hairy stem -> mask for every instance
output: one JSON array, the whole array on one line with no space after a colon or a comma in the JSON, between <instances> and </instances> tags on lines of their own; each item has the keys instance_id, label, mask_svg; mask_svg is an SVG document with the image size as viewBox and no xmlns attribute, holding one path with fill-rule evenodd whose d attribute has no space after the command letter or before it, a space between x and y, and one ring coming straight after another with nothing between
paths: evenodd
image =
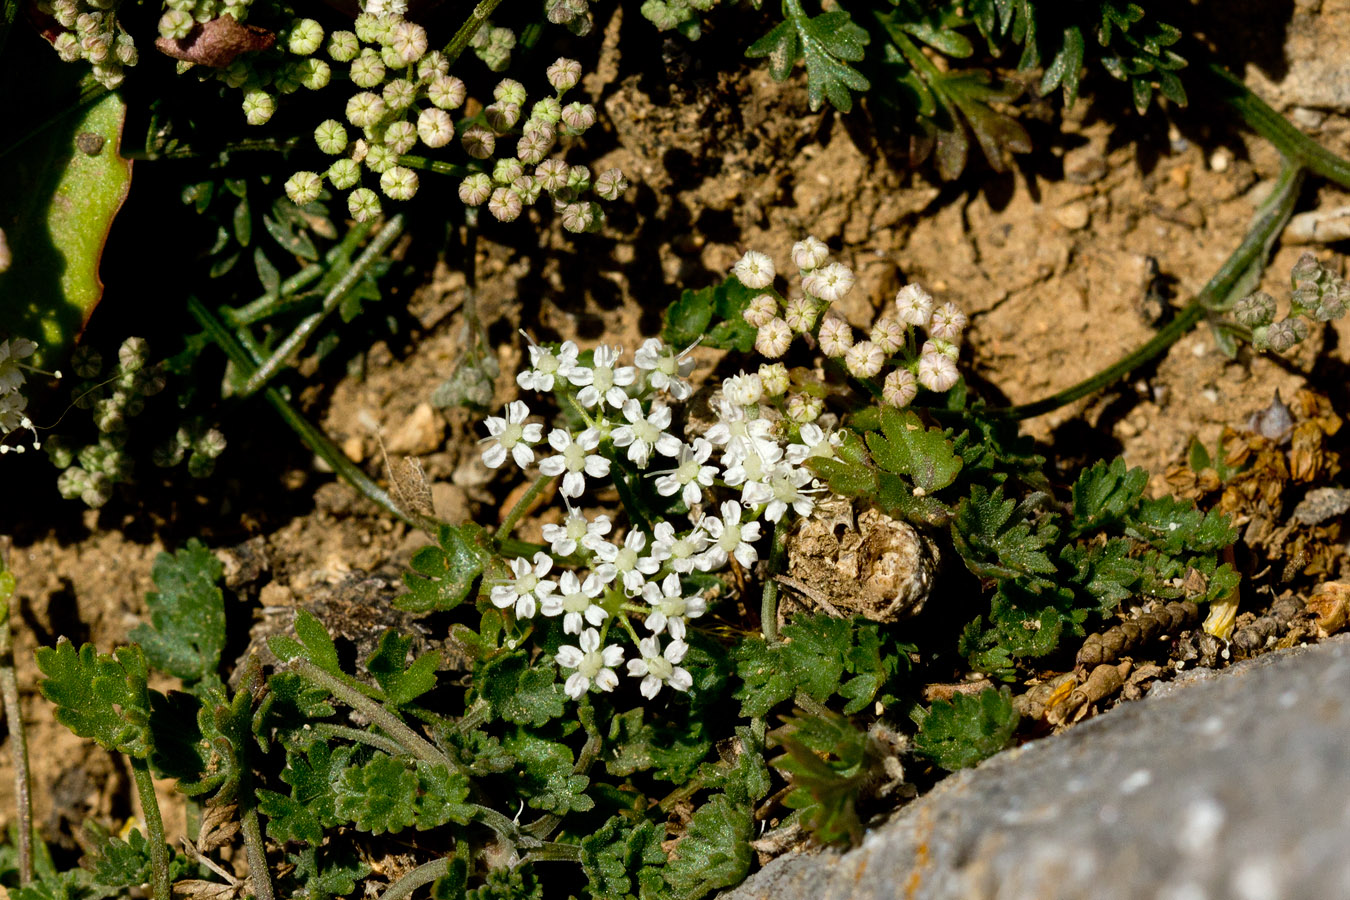
<instances>
[{"instance_id":1,"label":"hairy stem","mask_svg":"<svg viewBox=\"0 0 1350 900\"><path fill-rule=\"evenodd\" d=\"M462 768L440 751L435 746L412 730L409 726L378 702L364 695L304 657L298 657L290 661L289 666L307 680L327 690L336 698L365 716L382 729L401 746L403 750L416 758L434 765L444 765L457 772Z\"/></svg>"},{"instance_id":2,"label":"hairy stem","mask_svg":"<svg viewBox=\"0 0 1350 900\"><path fill-rule=\"evenodd\" d=\"M4 560L0 557L0 700L4 706L14 768L16 811L18 838L19 883L22 887L33 879L32 812L31 781L28 750L13 659L10 619L10 602L15 586L13 575L7 571Z\"/></svg>"},{"instance_id":3,"label":"hairy stem","mask_svg":"<svg viewBox=\"0 0 1350 900\"><path fill-rule=\"evenodd\" d=\"M1119 380L1165 351L1212 311L1225 307L1236 289L1249 284L1253 271L1259 273L1269 249L1291 215L1302 182L1303 170L1299 165L1286 162L1269 197L1257 214L1244 240L1197 296L1147 342L1111 366L1072 386L1043 399L1018 406L989 410L989 414L1019 419L1038 416L1087 396Z\"/></svg>"},{"instance_id":4,"label":"hairy stem","mask_svg":"<svg viewBox=\"0 0 1350 900\"><path fill-rule=\"evenodd\" d=\"M466 166L434 160L419 155L403 154L398 157L399 164L412 168L460 178L466 177L476 171Z\"/></svg>"},{"instance_id":5,"label":"hairy stem","mask_svg":"<svg viewBox=\"0 0 1350 900\"><path fill-rule=\"evenodd\" d=\"M555 861L576 862L581 862L581 848L577 845L568 843L544 842L537 847L533 849L522 859L522 863L527 862Z\"/></svg>"},{"instance_id":6,"label":"hairy stem","mask_svg":"<svg viewBox=\"0 0 1350 900\"><path fill-rule=\"evenodd\" d=\"M450 865L454 857L448 856L422 865L405 874L395 882L380 896L377 900L403 900L411 895L416 889L448 874Z\"/></svg>"},{"instance_id":7,"label":"hairy stem","mask_svg":"<svg viewBox=\"0 0 1350 900\"><path fill-rule=\"evenodd\" d=\"M503 0L480 0L468 18L459 28L443 52L449 64L453 65L468 46L474 35L500 4Z\"/></svg>"},{"instance_id":8,"label":"hairy stem","mask_svg":"<svg viewBox=\"0 0 1350 900\"><path fill-rule=\"evenodd\" d=\"M503 520L495 535L499 541L509 536L522 517L528 512L535 501L556 477L541 474L511 509Z\"/></svg>"},{"instance_id":9,"label":"hairy stem","mask_svg":"<svg viewBox=\"0 0 1350 900\"><path fill-rule=\"evenodd\" d=\"M778 591L778 582L773 576L782 570L786 551L786 542L788 530L787 521L788 517L786 513L775 525L768 567L761 599L761 629L767 643L774 644L779 640L777 607Z\"/></svg>"},{"instance_id":10,"label":"hairy stem","mask_svg":"<svg viewBox=\"0 0 1350 900\"><path fill-rule=\"evenodd\" d=\"M238 392L242 396L252 395L268 383L302 346L325 318L335 311L348 293L402 232L404 222L402 214L392 217L326 295L320 310L303 319L275 350L252 374Z\"/></svg>"},{"instance_id":11,"label":"hairy stem","mask_svg":"<svg viewBox=\"0 0 1350 900\"><path fill-rule=\"evenodd\" d=\"M322 737L343 739L364 744L394 755L399 755L405 752L403 746L393 740L372 732L356 728L330 723L314 723L311 727L314 733Z\"/></svg>"},{"instance_id":12,"label":"hairy stem","mask_svg":"<svg viewBox=\"0 0 1350 900\"><path fill-rule=\"evenodd\" d=\"M171 900L170 873L170 861L163 823L151 775L146 760L135 757L128 757L144 814L152 866L151 893L153 900Z\"/></svg>"},{"instance_id":13,"label":"hairy stem","mask_svg":"<svg viewBox=\"0 0 1350 900\"><path fill-rule=\"evenodd\" d=\"M253 801L250 790L250 802L243 806L240 821L249 868L249 882L256 900L273 900L274 896L265 851L265 844L256 805Z\"/></svg>"},{"instance_id":14,"label":"hairy stem","mask_svg":"<svg viewBox=\"0 0 1350 900\"><path fill-rule=\"evenodd\" d=\"M276 296L266 294L236 309L225 308L221 310L222 315L233 327L239 327L257 322L289 307L296 302L289 299L292 295L320 278L324 272L324 266L314 262L280 283Z\"/></svg>"}]
</instances>

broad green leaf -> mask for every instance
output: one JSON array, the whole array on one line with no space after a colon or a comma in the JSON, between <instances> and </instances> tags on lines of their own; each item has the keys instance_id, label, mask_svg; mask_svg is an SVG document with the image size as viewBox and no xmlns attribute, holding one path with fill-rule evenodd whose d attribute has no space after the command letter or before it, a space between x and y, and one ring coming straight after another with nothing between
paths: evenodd
<instances>
[{"instance_id":1,"label":"broad green leaf","mask_svg":"<svg viewBox=\"0 0 1350 900\"><path fill-rule=\"evenodd\" d=\"M413 555L410 565L414 571L403 575L410 592L394 601L398 608L418 613L426 613L452 610L466 599L475 581L491 559L490 536L482 527L471 522L456 528L444 524L439 528L437 545L424 547Z\"/></svg>"},{"instance_id":2,"label":"broad green leaf","mask_svg":"<svg viewBox=\"0 0 1350 900\"><path fill-rule=\"evenodd\" d=\"M128 194L132 164L118 155L126 108L119 95L111 92L82 110L64 116L0 158L0 227L5 229L13 260L11 268L0 274L0 319L9 333L34 340L39 346L31 362L46 368L57 367L104 293L98 267L111 223ZM34 114L30 120L16 119L16 109L8 109L1 153L30 126L70 103L72 80L64 73L44 84L44 77L25 78L22 89L14 82L14 107L22 97Z\"/></svg>"},{"instance_id":3,"label":"broad green leaf","mask_svg":"<svg viewBox=\"0 0 1350 900\"><path fill-rule=\"evenodd\" d=\"M223 594L217 585L224 567L209 549L195 539L190 539L185 547L172 554L160 553L152 569L152 578L159 591L147 594L146 600L151 616L151 625L138 625L128 636L141 646L152 666L191 683L216 673L225 644L225 615Z\"/></svg>"},{"instance_id":4,"label":"broad green leaf","mask_svg":"<svg viewBox=\"0 0 1350 900\"><path fill-rule=\"evenodd\" d=\"M675 847L663 873L671 894L677 900L698 900L711 891L739 884L749 871L752 855L749 843L753 834L753 822L749 808L734 804L725 794L717 794L696 810L684 837Z\"/></svg>"},{"instance_id":5,"label":"broad green leaf","mask_svg":"<svg viewBox=\"0 0 1350 900\"><path fill-rule=\"evenodd\" d=\"M940 429L925 427L913 410L898 410L888 406L881 414L882 435L871 431L864 436L877 466L889 472L909 476L917 487L929 494L953 483L962 466L962 459L955 454L952 443Z\"/></svg>"},{"instance_id":6,"label":"broad green leaf","mask_svg":"<svg viewBox=\"0 0 1350 900\"><path fill-rule=\"evenodd\" d=\"M1016 729L1019 717L1013 706L1010 688L1005 686L996 690L987 689L976 694L955 694L951 701L935 701L927 714L921 717L919 733L915 737L916 750L951 772L973 765L1007 747Z\"/></svg>"},{"instance_id":7,"label":"broad green leaf","mask_svg":"<svg viewBox=\"0 0 1350 900\"><path fill-rule=\"evenodd\" d=\"M581 839L581 865L588 879L589 895L597 900L624 900L639 893L639 886L654 877L659 880L661 867L667 862L661 846L664 831L648 820L635 824L615 815L598 830Z\"/></svg>"},{"instance_id":8,"label":"broad green leaf","mask_svg":"<svg viewBox=\"0 0 1350 900\"><path fill-rule=\"evenodd\" d=\"M411 664L407 664L407 656L413 642L413 638L401 636L391 629L382 635L376 651L367 661L367 668L384 692L387 706L392 710L410 703L423 694L435 687L437 671L442 660L438 651L431 651L416 658Z\"/></svg>"},{"instance_id":9,"label":"broad green leaf","mask_svg":"<svg viewBox=\"0 0 1350 900\"><path fill-rule=\"evenodd\" d=\"M77 735L94 741L106 749L115 750L143 759L149 756L153 745L153 737L149 728L150 698L146 683L148 668L144 653L135 645L118 648L113 655L99 654L92 644L85 644L77 651L69 640L62 637L54 648L43 647L36 650L37 664L44 677L39 686L42 695L56 707L56 720Z\"/></svg>"}]
</instances>

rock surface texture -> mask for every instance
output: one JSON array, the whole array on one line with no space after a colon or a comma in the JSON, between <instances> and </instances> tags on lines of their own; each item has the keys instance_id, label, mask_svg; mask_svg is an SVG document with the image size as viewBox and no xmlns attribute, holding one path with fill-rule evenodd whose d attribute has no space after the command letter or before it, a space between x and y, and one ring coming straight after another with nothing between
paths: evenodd
<instances>
[{"instance_id":1,"label":"rock surface texture","mask_svg":"<svg viewBox=\"0 0 1350 900\"><path fill-rule=\"evenodd\" d=\"M771 863L723 900L827 900L875 898L942 898L1018 900L1145 898L1152 900L1261 900L1350 897L1350 663L1350 638L1263 656L1221 672L1198 670L1059 736L1036 741L951 777L848 853L783 856Z\"/></svg>"}]
</instances>

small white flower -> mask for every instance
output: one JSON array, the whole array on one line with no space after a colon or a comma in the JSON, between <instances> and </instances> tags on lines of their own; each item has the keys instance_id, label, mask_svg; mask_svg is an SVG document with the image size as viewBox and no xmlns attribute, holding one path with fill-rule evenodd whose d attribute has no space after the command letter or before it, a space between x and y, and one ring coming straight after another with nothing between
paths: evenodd
<instances>
[{"instance_id":1,"label":"small white flower","mask_svg":"<svg viewBox=\"0 0 1350 900\"><path fill-rule=\"evenodd\" d=\"M654 484L660 496L669 496L679 493L687 506L692 507L702 500L702 488L712 487L717 471L716 467L706 464L713 449L711 443L704 438L696 437L691 445L682 445L676 460L676 468L661 473Z\"/></svg>"},{"instance_id":2,"label":"small white flower","mask_svg":"<svg viewBox=\"0 0 1350 900\"><path fill-rule=\"evenodd\" d=\"M760 524L756 519L742 524L743 510L741 504L733 500L727 500L720 505L721 516L705 516L700 522L707 531L713 543L702 555L698 561L698 567L703 571L712 571L725 566L729 558L735 558L741 566L748 569L758 560L758 554L752 543L761 537Z\"/></svg>"},{"instance_id":3,"label":"small white flower","mask_svg":"<svg viewBox=\"0 0 1350 900\"><path fill-rule=\"evenodd\" d=\"M792 248L791 253L794 264L804 273L823 265L828 258L828 247L813 236L809 236L804 239L795 243Z\"/></svg>"},{"instance_id":4,"label":"small white flower","mask_svg":"<svg viewBox=\"0 0 1350 900\"><path fill-rule=\"evenodd\" d=\"M809 472L801 468L780 467L771 477L767 483L760 482L747 485L747 504L767 504L764 513L764 518L771 522L779 522L790 506L800 517L809 515L814 506L815 501L812 494L819 490Z\"/></svg>"},{"instance_id":5,"label":"small white flower","mask_svg":"<svg viewBox=\"0 0 1350 900\"><path fill-rule=\"evenodd\" d=\"M580 634L584 622L599 627L608 617L607 611L593 600L603 591L603 582L594 574L589 574L583 582L573 571L566 571L559 578L559 591L546 597L540 605L540 613L551 618L564 613L564 632L570 634Z\"/></svg>"},{"instance_id":6,"label":"small white flower","mask_svg":"<svg viewBox=\"0 0 1350 900\"><path fill-rule=\"evenodd\" d=\"M923 288L917 284L911 283L901 288L896 295L895 301L900 320L908 324L927 328L934 308L934 301L931 295Z\"/></svg>"},{"instance_id":7,"label":"small white flower","mask_svg":"<svg viewBox=\"0 0 1350 900\"><path fill-rule=\"evenodd\" d=\"M782 356L791 345L793 335L791 329L783 319L775 317L769 320L766 324L758 329L754 346L757 352L766 357L772 359Z\"/></svg>"},{"instance_id":8,"label":"small white flower","mask_svg":"<svg viewBox=\"0 0 1350 900\"><path fill-rule=\"evenodd\" d=\"M820 326L819 339L819 345L822 353L831 358L843 356L853 345L853 336L852 327L842 318L836 315L828 315Z\"/></svg>"},{"instance_id":9,"label":"small white flower","mask_svg":"<svg viewBox=\"0 0 1350 900\"><path fill-rule=\"evenodd\" d=\"M687 619L700 617L706 610L706 601L698 594L686 598L678 575L670 574L658 585L649 581L643 588L643 598L652 608L646 619L646 625L653 634L659 634L668 628L672 638L682 642L686 633Z\"/></svg>"},{"instance_id":10,"label":"small white flower","mask_svg":"<svg viewBox=\"0 0 1350 900\"><path fill-rule=\"evenodd\" d=\"M773 425L766 419L760 418L750 419L746 409L727 402L724 397L720 402L714 404L718 419L705 433L704 437L713 445L724 448L723 465L732 465L744 458L747 454L758 452L761 456L775 460L779 451L777 443L772 437Z\"/></svg>"},{"instance_id":11,"label":"small white flower","mask_svg":"<svg viewBox=\"0 0 1350 900\"><path fill-rule=\"evenodd\" d=\"M828 433L814 422L802 425L799 431L800 443L789 445L784 456L790 464L797 465L810 458L834 458L836 448L842 444L842 436L838 433Z\"/></svg>"},{"instance_id":12,"label":"small white flower","mask_svg":"<svg viewBox=\"0 0 1350 900\"><path fill-rule=\"evenodd\" d=\"M774 263L766 254L749 249L734 266L733 273L745 286L754 289L762 289L770 286L776 274Z\"/></svg>"},{"instance_id":13,"label":"small white flower","mask_svg":"<svg viewBox=\"0 0 1350 900\"><path fill-rule=\"evenodd\" d=\"M678 535L669 522L658 522L653 528L653 542L650 557L666 564L677 573L687 574L697 567L698 556L708 546L709 537L700 523L685 535ZM654 586L649 583L643 589Z\"/></svg>"},{"instance_id":14,"label":"small white flower","mask_svg":"<svg viewBox=\"0 0 1350 900\"><path fill-rule=\"evenodd\" d=\"M722 477L728 486L742 488L743 503L762 503L766 500L751 500L751 496L757 496L770 481L775 473L784 453L781 447L775 443L767 447L757 446L726 466Z\"/></svg>"},{"instance_id":15,"label":"small white flower","mask_svg":"<svg viewBox=\"0 0 1350 900\"><path fill-rule=\"evenodd\" d=\"M552 558L541 550L535 554L533 567L525 558L516 558L509 563L514 576L513 581L493 586L490 593L491 602L499 609L514 607L517 618L524 619L534 617L538 602L543 602L557 587L557 583L542 579L552 568Z\"/></svg>"},{"instance_id":16,"label":"small white flower","mask_svg":"<svg viewBox=\"0 0 1350 900\"><path fill-rule=\"evenodd\" d=\"M778 301L769 294L761 294L753 298L742 314L743 319L751 325L757 328L762 327L778 314Z\"/></svg>"},{"instance_id":17,"label":"small white flower","mask_svg":"<svg viewBox=\"0 0 1350 900\"><path fill-rule=\"evenodd\" d=\"M841 263L832 263L805 275L802 282L803 289L822 300L832 303L844 297L853 288L855 277L851 269Z\"/></svg>"},{"instance_id":18,"label":"small white flower","mask_svg":"<svg viewBox=\"0 0 1350 900\"><path fill-rule=\"evenodd\" d=\"M622 413L629 423L615 428L612 433L612 439L616 447L628 447L627 458L641 468L646 468L653 448L662 455L673 457L678 455L682 444L680 440L665 430L670 426L672 417L671 410L663 404L654 401L650 413L644 416L638 400L630 398L623 404Z\"/></svg>"},{"instance_id":19,"label":"small white flower","mask_svg":"<svg viewBox=\"0 0 1350 900\"><path fill-rule=\"evenodd\" d=\"M539 442L542 438L542 424L537 423L525 424L525 420L531 413L523 401L514 401L507 405L505 417L488 417L485 422L490 436L479 443L489 444L483 452L483 462L490 468L501 467L509 451L518 466L525 467L534 461L534 453L529 445Z\"/></svg>"},{"instance_id":20,"label":"small white flower","mask_svg":"<svg viewBox=\"0 0 1350 900\"><path fill-rule=\"evenodd\" d=\"M895 353L905 342L905 327L894 318L887 316L879 319L875 322L870 334L871 341L885 354Z\"/></svg>"},{"instance_id":21,"label":"small white flower","mask_svg":"<svg viewBox=\"0 0 1350 900\"><path fill-rule=\"evenodd\" d=\"M623 649L613 644L600 650L600 634L595 628L589 628L580 633L580 646L562 645L554 658L562 668L576 670L567 679L564 689L568 696L574 700L578 699L593 686L605 692L611 691L618 685L618 679L613 669L623 661Z\"/></svg>"},{"instance_id":22,"label":"small white flower","mask_svg":"<svg viewBox=\"0 0 1350 900\"><path fill-rule=\"evenodd\" d=\"M688 358L698 341L678 353L656 337L645 340L635 354L635 363L638 368L646 371L648 385L657 391L666 391L675 399L681 401L688 399L692 394L692 388L686 379L693 370L695 364L693 359Z\"/></svg>"},{"instance_id":23,"label":"small white flower","mask_svg":"<svg viewBox=\"0 0 1350 900\"><path fill-rule=\"evenodd\" d=\"M603 538L613 528L608 515L599 515L593 520L588 520L580 511L569 509L569 513L563 524L544 524L542 531L544 539L550 542L550 551L559 556L569 556L576 552L579 545L588 549L594 550L595 545L604 542Z\"/></svg>"},{"instance_id":24,"label":"small white flower","mask_svg":"<svg viewBox=\"0 0 1350 900\"><path fill-rule=\"evenodd\" d=\"M647 576L653 575L659 570L660 561L650 557L642 557L641 553L646 548L646 536L639 531L633 530L626 535L622 547L606 542L597 542L592 548L603 562L594 572L603 583L607 584L620 579L626 592L631 596L641 592Z\"/></svg>"},{"instance_id":25,"label":"small white flower","mask_svg":"<svg viewBox=\"0 0 1350 900\"><path fill-rule=\"evenodd\" d=\"M859 379L869 379L880 373L885 360L885 353L870 340L863 340L853 345L845 354L845 364L849 372Z\"/></svg>"},{"instance_id":26,"label":"small white flower","mask_svg":"<svg viewBox=\"0 0 1350 900\"><path fill-rule=\"evenodd\" d=\"M935 392L945 392L954 386L959 379L959 374L955 363L947 356L941 353L921 354L918 366L918 381L926 388Z\"/></svg>"},{"instance_id":27,"label":"small white flower","mask_svg":"<svg viewBox=\"0 0 1350 900\"><path fill-rule=\"evenodd\" d=\"M662 686L668 684L671 688L683 692L693 686L692 675L685 669L678 666L688 652L688 646L682 640L674 640L662 651L655 635L640 640L639 647L642 658L628 661L627 667L630 677L642 677L639 689L644 697L651 699L658 694Z\"/></svg>"},{"instance_id":28,"label":"small white flower","mask_svg":"<svg viewBox=\"0 0 1350 900\"><path fill-rule=\"evenodd\" d=\"M756 373L747 373L742 370L736 375L726 378L722 383L722 389L723 395L727 400L740 406L749 407L757 405L762 397L764 392L760 376Z\"/></svg>"},{"instance_id":29,"label":"small white flower","mask_svg":"<svg viewBox=\"0 0 1350 900\"><path fill-rule=\"evenodd\" d=\"M519 373L516 380L520 387L527 390L546 391L553 390L556 378L567 378L577 367L578 347L573 341L564 341L557 353L537 344L522 330L521 333L529 343L530 368Z\"/></svg>"},{"instance_id":30,"label":"small white flower","mask_svg":"<svg viewBox=\"0 0 1350 900\"><path fill-rule=\"evenodd\" d=\"M573 385L584 388L577 394L577 401L588 408L603 401L616 408L622 408L629 398L624 388L634 383L637 375L636 368L629 366L615 366L623 349L602 345L594 349L592 367L578 366L567 375L568 379Z\"/></svg>"},{"instance_id":31,"label":"small white flower","mask_svg":"<svg viewBox=\"0 0 1350 900\"><path fill-rule=\"evenodd\" d=\"M888 374L884 382L882 395L885 402L897 408L902 408L908 405L917 395L918 387L917 380L912 372L906 369L898 369Z\"/></svg>"},{"instance_id":32,"label":"small white flower","mask_svg":"<svg viewBox=\"0 0 1350 900\"><path fill-rule=\"evenodd\" d=\"M953 303L949 302L943 304L935 309L928 327L929 334L934 338L953 342L959 339L963 330L969 322L968 317Z\"/></svg>"},{"instance_id":33,"label":"small white flower","mask_svg":"<svg viewBox=\"0 0 1350 900\"><path fill-rule=\"evenodd\" d=\"M598 428L588 428L574 438L566 429L553 429L548 436L548 443L559 454L543 459L538 466L542 474L551 476L564 475L560 492L566 498L577 498L583 494L585 487L585 477L602 478L609 474L611 464L609 459L593 453L598 447L600 439Z\"/></svg>"}]
</instances>

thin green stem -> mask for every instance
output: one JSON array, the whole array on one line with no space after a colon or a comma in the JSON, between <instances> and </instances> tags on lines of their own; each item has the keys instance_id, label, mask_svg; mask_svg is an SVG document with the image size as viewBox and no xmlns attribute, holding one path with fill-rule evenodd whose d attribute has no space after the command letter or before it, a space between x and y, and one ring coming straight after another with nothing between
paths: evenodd
<instances>
[{"instance_id":1,"label":"thin green stem","mask_svg":"<svg viewBox=\"0 0 1350 900\"><path fill-rule=\"evenodd\" d=\"M486 806L474 804L475 818L495 831L504 839L517 846L521 846L529 849L539 846L543 843L532 837L523 835L516 823L498 811Z\"/></svg>"},{"instance_id":2,"label":"thin green stem","mask_svg":"<svg viewBox=\"0 0 1350 900\"><path fill-rule=\"evenodd\" d=\"M1211 62L1202 70L1210 75L1222 98L1240 117L1245 125L1272 143L1286 159L1344 187L1350 188L1350 161L1327 150L1305 135L1284 117L1249 90L1243 82L1218 63Z\"/></svg>"},{"instance_id":3,"label":"thin green stem","mask_svg":"<svg viewBox=\"0 0 1350 900\"><path fill-rule=\"evenodd\" d=\"M491 706L487 699L479 698L466 711L464 715L452 726L452 730L460 734L464 734L478 727L487 722L490 714Z\"/></svg>"},{"instance_id":4,"label":"thin green stem","mask_svg":"<svg viewBox=\"0 0 1350 900\"><path fill-rule=\"evenodd\" d=\"M288 308L299 300L289 301L290 296L317 280L324 272L324 267L316 262L307 266L281 283L275 296L266 294L236 309L224 308L221 316L234 327L239 327L259 321Z\"/></svg>"},{"instance_id":5,"label":"thin green stem","mask_svg":"<svg viewBox=\"0 0 1350 900\"><path fill-rule=\"evenodd\" d=\"M241 396L251 395L265 386L303 345L324 319L336 310L347 294L375 262L402 232L404 221L400 213L390 219L359 257L328 292L319 311L308 316L285 338L268 359L261 364L238 391Z\"/></svg>"},{"instance_id":6,"label":"thin green stem","mask_svg":"<svg viewBox=\"0 0 1350 900\"><path fill-rule=\"evenodd\" d=\"M480 0L468 18L457 31L443 52L450 65L453 65L468 46L474 35L500 4L503 0Z\"/></svg>"},{"instance_id":7,"label":"thin green stem","mask_svg":"<svg viewBox=\"0 0 1350 900\"><path fill-rule=\"evenodd\" d=\"M476 170L462 165L433 160L422 156L406 154L401 154L398 159L399 164L412 168L460 178L473 174Z\"/></svg>"},{"instance_id":8,"label":"thin green stem","mask_svg":"<svg viewBox=\"0 0 1350 900\"><path fill-rule=\"evenodd\" d=\"M453 770L460 771L461 767L378 702L362 694L308 659L297 657L289 662L290 668L306 680L329 691L333 696L365 716L397 742L405 752L419 759L434 765L444 765Z\"/></svg>"},{"instance_id":9,"label":"thin green stem","mask_svg":"<svg viewBox=\"0 0 1350 900\"><path fill-rule=\"evenodd\" d=\"M262 395L307 446L341 477L373 502L404 523L434 534L438 523L428 517L405 511L381 488L358 467L321 431L296 410L275 387L266 387ZM188 310L246 379L254 369L254 358L241 342L235 338L213 314L195 298L188 298Z\"/></svg>"},{"instance_id":10,"label":"thin green stem","mask_svg":"<svg viewBox=\"0 0 1350 900\"><path fill-rule=\"evenodd\" d=\"M400 755L405 752L403 746L391 739L372 732L348 726L339 725L331 723L316 723L311 726L312 731L320 737L346 739L356 743L361 743L383 751L392 755Z\"/></svg>"},{"instance_id":11,"label":"thin green stem","mask_svg":"<svg viewBox=\"0 0 1350 900\"><path fill-rule=\"evenodd\" d=\"M537 847L533 849L523 858L522 862L560 861L571 862L581 862L581 848L575 844L551 842L543 842Z\"/></svg>"},{"instance_id":12,"label":"thin green stem","mask_svg":"<svg viewBox=\"0 0 1350 900\"><path fill-rule=\"evenodd\" d=\"M503 520L495 535L496 540L501 540L509 536L519 521L530 509L533 503L557 476L541 475L535 481L511 509Z\"/></svg>"},{"instance_id":13,"label":"thin green stem","mask_svg":"<svg viewBox=\"0 0 1350 900\"><path fill-rule=\"evenodd\" d=\"M22 887L33 880L33 854L32 839L33 821L29 757L14 664L10 620L10 601L15 586L13 575L7 571L3 558L0 558L0 702L3 702L14 768L16 811L18 838L19 883Z\"/></svg>"},{"instance_id":14,"label":"thin green stem","mask_svg":"<svg viewBox=\"0 0 1350 900\"><path fill-rule=\"evenodd\" d=\"M273 900L274 896L265 850L265 843L256 804L253 800L251 788L249 802L242 807L240 822L249 868L249 880L255 900Z\"/></svg>"},{"instance_id":15,"label":"thin green stem","mask_svg":"<svg viewBox=\"0 0 1350 900\"><path fill-rule=\"evenodd\" d=\"M151 884L151 895L154 900L171 900L169 848L166 841L164 828L151 774L146 760L135 757L128 757L141 803L146 825L148 843L150 848L152 869Z\"/></svg>"},{"instance_id":16,"label":"thin green stem","mask_svg":"<svg viewBox=\"0 0 1350 900\"><path fill-rule=\"evenodd\" d=\"M405 900L419 887L431 883L447 874L454 857L448 856L425 864L416 868L402 876L385 891L377 900Z\"/></svg>"},{"instance_id":17,"label":"thin green stem","mask_svg":"<svg viewBox=\"0 0 1350 900\"><path fill-rule=\"evenodd\" d=\"M1224 308L1235 291L1250 284L1253 272L1259 273L1270 247L1291 215L1302 182L1303 168L1286 162L1269 197L1257 214L1252 226L1242 242L1200 293L1151 339L1117 362L1087 379L1041 400L1012 407L988 410L989 415L1020 419L1038 416L1080 399L1108 386L1161 354L1212 311Z\"/></svg>"},{"instance_id":18,"label":"thin green stem","mask_svg":"<svg viewBox=\"0 0 1350 900\"><path fill-rule=\"evenodd\" d=\"M774 644L779 640L777 607L778 589L778 582L773 576L782 572L786 551L786 540L789 529L787 525L788 517L786 513L775 525L768 567L764 583L761 602L761 629L767 643Z\"/></svg>"}]
</instances>

